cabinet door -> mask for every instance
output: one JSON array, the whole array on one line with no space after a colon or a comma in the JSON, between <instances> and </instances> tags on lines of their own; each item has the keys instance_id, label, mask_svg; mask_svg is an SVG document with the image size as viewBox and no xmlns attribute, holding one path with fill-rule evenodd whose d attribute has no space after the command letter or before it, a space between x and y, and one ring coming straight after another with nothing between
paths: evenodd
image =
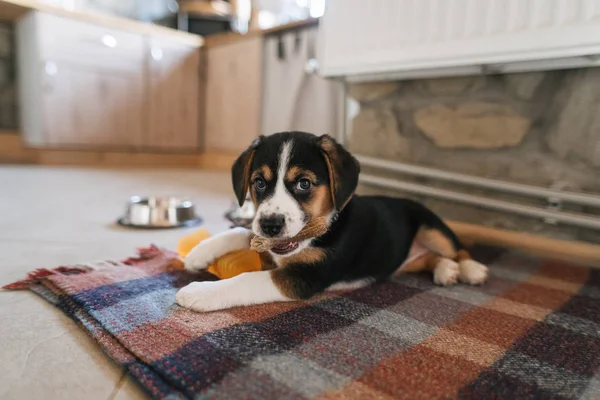
<instances>
[{"instance_id":1,"label":"cabinet door","mask_svg":"<svg viewBox=\"0 0 600 400\"><path fill-rule=\"evenodd\" d=\"M110 69L65 61L47 61L42 64L43 83L42 102L44 135L48 144L56 145L140 147L142 140L143 79L141 74L138 70Z\"/></svg>"},{"instance_id":2,"label":"cabinet door","mask_svg":"<svg viewBox=\"0 0 600 400\"><path fill-rule=\"evenodd\" d=\"M149 40L148 53L148 97L149 111L147 120L148 126L144 145L157 148L185 149L194 150L199 147L199 120L200 106L199 102L200 68L199 62L200 54L198 49L153 38Z\"/></svg>"},{"instance_id":3,"label":"cabinet door","mask_svg":"<svg viewBox=\"0 0 600 400\"><path fill-rule=\"evenodd\" d=\"M214 152L236 153L247 148L259 132L262 83L262 37L251 37L227 44L217 45L207 48L206 113L205 146L207 151Z\"/></svg>"}]
</instances>

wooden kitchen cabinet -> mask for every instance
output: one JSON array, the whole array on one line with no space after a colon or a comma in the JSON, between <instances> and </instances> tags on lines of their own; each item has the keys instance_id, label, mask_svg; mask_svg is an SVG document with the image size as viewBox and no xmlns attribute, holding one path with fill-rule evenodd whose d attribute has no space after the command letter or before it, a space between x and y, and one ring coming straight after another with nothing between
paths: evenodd
<instances>
[{"instance_id":1,"label":"wooden kitchen cabinet","mask_svg":"<svg viewBox=\"0 0 600 400\"><path fill-rule=\"evenodd\" d=\"M67 61L47 61L41 66L44 70L41 99L41 105L43 125L43 144L55 146L65 145L90 146L119 146L136 147L144 142L142 125L143 103L143 76L136 70L116 70L72 63Z\"/></svg>"},{"instance_id":2,"label":"wooden kitchen cabinet","mask_svg":"<svg viewBox=\"0 0 600 400\"><path fill-rule=\"evenodd\" d=\"M154 38L150 38L148 49L148 100L149 104L147 145L151 147L166 148L195 149L199 144L199 136L200 56L199 51L188 46L173 43L169 41Z\"/></svg>"},{"instance_id":3,"label":"wooden kitchen cabinet","mask_svg":"<svg viewBox=\"0 0 600 400\"><path fill-rule=\"evenodd\" d=\"M248 147L254 138L258 137L260 126L262 83L262 36L255 36L228 43L207 47L206 96L205 101L206 112L205 139L204 146L207 152L224 153L238 153Z\"/></svg>"},{"instance_id":4,"label":"wooden kitchen cabinet","mask_svg":"<svg viewBox=\"0 0 600 400\"><path fill-rule=\"evenodd\" d=\"M314 24L280 31L275 30L264 33L251 33L244 37L225 36L208 38L207 57L205 148L207 152L240 154L260 134L266 135L281 131L302 130L318 134L337 135L341 84L321 78L316 72L307 70L307 62L316 57L317 43L317 29Z\"/></svg>"},{"instance_id":5,"label":"wooden kitchen cabinet","mask_svg":"<svg viewBox=\"0 0 600 400\"><path fill-rule=\"evenodd\" d=\"M17 23L21 131L25 142L33 147L78 148L100 148L143 149L177 151L196 151L199 143L199 48L166 39L115 29L45 13L31 12Z\"/></svg>"}]
</instances>

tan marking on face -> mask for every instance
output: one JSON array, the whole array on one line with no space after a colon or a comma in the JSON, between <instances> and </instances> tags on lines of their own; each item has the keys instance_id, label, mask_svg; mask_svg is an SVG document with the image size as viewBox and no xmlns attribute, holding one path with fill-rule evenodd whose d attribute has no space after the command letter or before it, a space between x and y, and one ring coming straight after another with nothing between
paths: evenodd
<instances>
[{"instance_id":1,"label":"tan marking on face","mask_svg":"<svg viewBox=\"0 0 600 400\"><path fill-rule=\"evenodd\" d=\"M260 170L262 171L263 176L266 181L271 181L273 178L273 173L270 167L266 165L262 165Z\"/></svg>"},{"instance_id":2,"label":"tan marking on face","mask_svg":"<svg viewBox=\"0 0 600 400\"><path fill-rule=\"evenodd\" d=\"M450 239L437 229L425 228L420 228L416 236L419 243L431 251L446 258L453 259L457 258L457 251Z\"/></svg>"},{"instance_id":3,"label":"tan marking on face","mask_svg":"<svg viewBox=\"0 0 600 400\"><path fill-rule=\"evenodd\" d=\"M266 181L271 181L273 177L273 174L271 169L266 165L263 165L259 168L254 170L250 178L250 183L258 178L262 178Z\"/></svg>"},{"instance_id":4,"label":"tan marking on face","mask_svg":"<svg viewBox=\"0 0 600 400\"><path fill-rule=\"evenodd\" d=\"M262 165L261 167L253 171L250 177L249 183L250 191L250 196L255 206L259 206L258 205L256 194L254 187L255 186L251 184L258 178L262 178L266 180L265 181L269 182L273 178L273 174L271 169L266 165Z\"/></svg>"},{"instance_id":5,"label":"tan marking on face","mask_svg":"<svg viewBox=\"0 0 600 400\"><path fill-rule=\"evenodd\" d=\"M257 179L257 178L261 177L261 173L262 173L261 169L257 169L253 171L251 176L250 179L250 183Z\"/></svg>"},{"instance_id":6,"label":"tan marking on face","mask_svg":"<svg viewBox=\"0 0 600 400\"><path fill-rule=\"evenodd\" d=\"M300 178L305 178L309 180L313 183L317 181L317 177L312 171L293 166L289 168L286 174L285 180L289 182L293 182Z\"/></svg>"},{"instance_id":7,"label":"tan marking on face","mask_svg":"<svg viewBox=\"0 0 600 400\"><path fill-rule=\"evenodd\" d=\"M300 175L302 170L298 167L292 166L294 167L291 167L287 170L285 178L288 182L292 182L296 180L296 178Z\"/></svg>"},{"instance_id":8,"label":"tan marking on face","mask_svg":"<svg viewBox=\"0 0 600 400\"><path fill-rule=\"evenodd\" d=\"M313 186L312 189L313 195L309 201L300 204L304 211L311 219L326 216L333 210L333 199L329 187L321 185L317 186ZM286 180L292 182L296 181L299 178L305 178L312 182L313 184L318 181L316 174L312 171L296 167L291 167L286 174Z\"/></svg>"},{"instance_id":9,"label":"tan marking on face","mask_svg":"<svg viewBox=\"0 0 600 400\"><path fill-rule=\"evenodd\" d=\"M323 185L314 187L313 192L312 198L306 203L302 204L303 209L312 219L329 215L333 210L333 200L331 196L331 193L328 187Z\"/></svg>"}]
</instances>

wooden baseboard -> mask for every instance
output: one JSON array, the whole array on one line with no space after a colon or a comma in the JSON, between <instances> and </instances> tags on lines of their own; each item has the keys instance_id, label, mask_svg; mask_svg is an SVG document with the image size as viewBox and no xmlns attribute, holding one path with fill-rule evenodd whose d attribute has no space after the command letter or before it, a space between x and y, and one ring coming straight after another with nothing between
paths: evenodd
<instances>
[{"instance_id":1,"label":"wooden baseboard","mask_svg":"<svg viewBox=\"0 0 600 400\"><path fill-rule=\"evenodd\" d=\"M119 166L136 167L165 167L198 168L229 171L236 158L235 154L219 153L168 153L146 152L133 152L109 150L86 150L32 149L24 146L19 135L14 132L0 132L0 164L26 164L63 166L102 166L115 167Z\"/></svg>"},{"instance_id":2,"label":"wooden baseboard","mask_svg":"<svg viewBox=\"0 0 600 400\"><path fill-rule=\"evenodd\" d=\"M17 132L9 131L0 131L0 163L7 163L26 164L35 163L36 159L36 152L30 149L25 148L23 144L20 136Z\"/></svg>"},{"instance_id":3,"label":"wooden baseboard","mask_svg":"<svg viewBox=\"0 0 600 400\"><path fill-rule=\"evenodd\" d=\"M98 166L121 167L198 167L201 154L178 154L144 153L110 152L86 151L37 150L38 151L36 164L60 166L64 165L71 166Z\"/></svg>"},{"instance_id":4,"label":"wooden baseboard","mask_svg":"<svg viewBox=\"0 0 600 400\"><path fill-rule=\"evenodd\" d=\"M492 245L516 249L528 253L540 256L559 259L598 268L600 268L600 245L596 245L589 243L574 241L559 240L526 233L504 230L460 222L453 221L449 221L448 224L455 232L464 243L476 243Z\"/></svg>"},{"instance_id":5,"label":"wooden baseboard","mask_svg":"<svg viewBox=\"0 0 600 400\"><path fill-rule=\"evenodd\" d=\"M215 153L211 152L201 154L199 160L199 166L204 169L208 169L225 170L229 171L234 163L238 156L237 154L221 153Z\"/></svg>"}]
</instances>

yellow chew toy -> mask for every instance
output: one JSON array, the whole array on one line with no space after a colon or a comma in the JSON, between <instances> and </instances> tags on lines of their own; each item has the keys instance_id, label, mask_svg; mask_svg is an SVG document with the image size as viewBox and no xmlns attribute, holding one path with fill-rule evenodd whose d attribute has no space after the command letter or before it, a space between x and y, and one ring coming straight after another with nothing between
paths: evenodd
<instances>
[{"instance_id":1,"label":"yellow chew toy","mask_svg":"<svg viewBox=\"0 0 600 400\"><path fill-rule=\"evenodd\" d=\"M217 259L213 264L208 267L207 271L221 279L225 279L233 277L246 272L261 271L261 262L259 254L255 251L251 250L239 250L227 254ZM180 257L184 258L197 244L211 236L209 232L205 230L200 230L184 237L180 240L177 247L177 251Z\"/></svg>"},{"instance_id":2,"label":"yellow chew toy","mask_svg":"<svg viewBox=\"0 0 600 400\"><path fill-rule=\"evenodd\" d=\"M260 271L262 268L259 252L265 252L280 243L284 243L292 241L297 242L311 238L320 236L326 233L328 228L326 218L316 218L308 223L300 233L291 239L280 240L260 237L256 236L251 239L251 249L245 250L240 250L229 253L217 259L213 264L208 267L207 271L221 279L225 279L233 277L246 272ZM198 244L211 236L209 232L205 230L200 230L184 237L180 239L177 248L177 252L182 259Z\"/></svg>"}]
</instances>

